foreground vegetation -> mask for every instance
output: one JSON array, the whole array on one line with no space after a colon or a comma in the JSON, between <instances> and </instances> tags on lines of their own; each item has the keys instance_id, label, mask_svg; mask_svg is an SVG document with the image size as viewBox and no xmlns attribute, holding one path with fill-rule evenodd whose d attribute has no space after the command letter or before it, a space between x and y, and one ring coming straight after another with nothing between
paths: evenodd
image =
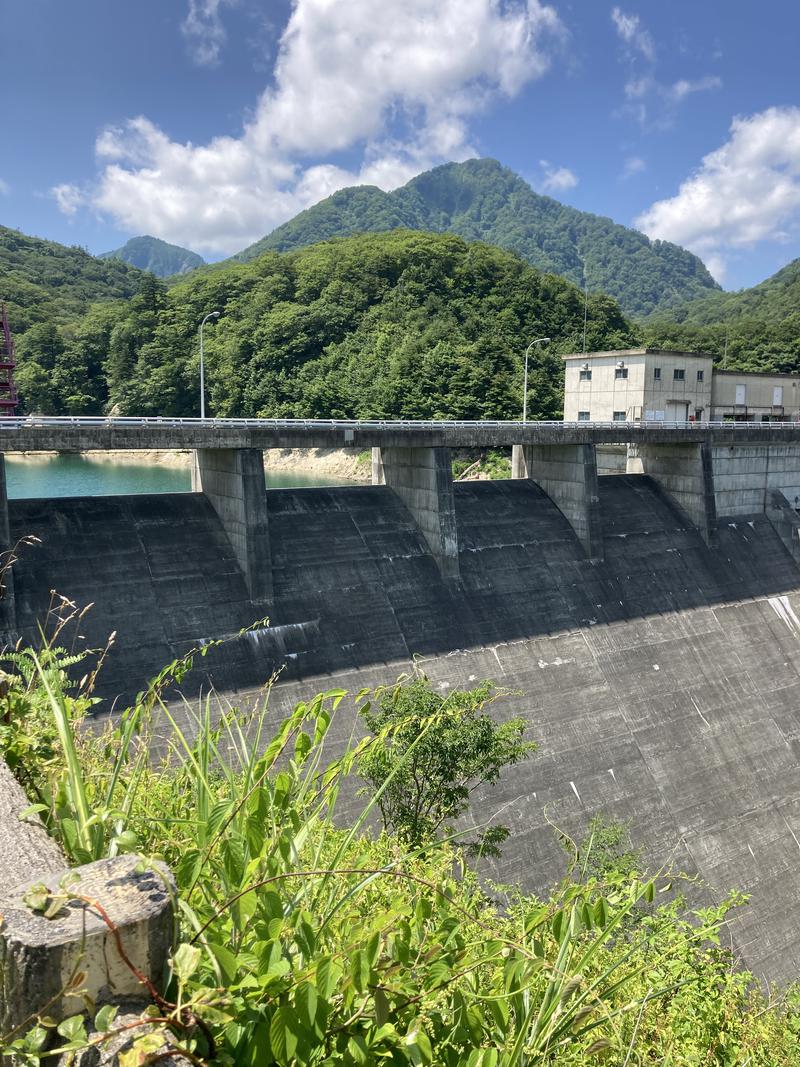
<instances>
[{"instance_id":1,"label":"foreground vegetation","mask_svg":"<svg viewBox=\"0 0 800 1067\"><path fill-rule=\"evenodd\" d=\"M16 676L6 679L0 744L48 825L75 863L131 850L170 863L179 885L179 932L171 970L122 1065L155 1062L183 1050L195 1064L397 1064L499 1067L517 1065L800 1064L800 1000L796 992L767 1000L721 946L730 908L742 903L735 895L719 906L689 911L664 879L643 874L635 854L618 850L619 835L599 820L580 847L567 842L571 858L569 876L545 899L484 883L474 874L453 824L473 780L491 781L499 765L532 754L517 722L493 728L485 715L485 702L498 695L489 684L442 699L421 679L354 699L369 730L357 743L333 743L351 732L336 717L351 714L346 693L333 690L300 704L284 722L271 722L267 704L245 712L226 707L215 724L210 703L171 711L162 698L163 687L190 667L191 659L172 666L115 725L95 734L77 728L92 703L90 673L80 689L68 686L63 652L23 650L11 659ZM112 1038L115 1012L104 1007L89 1033L81 1016L57 1026L47 1019L32 1020L29 1031L5 1036L5 1048L27 1062ZM335 816L340 793L359 772L367 790L361 811L347 819ZM148 743L156 732L162 740L161 757ZM423 795L421 807L402 800Z\"/></svg>"}]
</instances>

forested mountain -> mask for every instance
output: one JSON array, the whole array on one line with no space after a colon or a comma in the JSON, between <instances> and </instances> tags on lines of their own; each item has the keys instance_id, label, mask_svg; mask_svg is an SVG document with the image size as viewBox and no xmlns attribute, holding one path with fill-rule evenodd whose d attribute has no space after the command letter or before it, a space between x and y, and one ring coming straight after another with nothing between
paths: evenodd
<instances>
[{"instance_id":1,"label":"forested mountain","mask_svg":"<svg viewBox=\"0 0 800 1067\"><path fill-rule=\"evenodd\" d=\"M468 418L518 417L522 406L522 355L529 339L546 334L558 341L531 357L529 408L532 417L559 417L561 409L562 365L557 353L574 350L582 341L584 294L565 279L541 273L510 252L457 237L399 230L330 241L293 253L268 253L253 261L198 272L168 289L152 275L144 275L139 293L129 302L95 306L80 322L52 331L39 347L28 346L17 376L26 411L90 413L111 410L126 414L191 416L198 411L198 323L209 310L221 310L222 318L208 324L205 335L208 412L220 416ZM637 339L615 301L599 293L588 298L588 348L627 347Z\"/></svg>"},{"instance_id":2,"label":"forested mountain","mask_svg":"<svg viewBox=\"0 0 800 1067\"><path fill-rule=\"evenodd\" d=\"M754 287L731 293L717 292L686 303L670 311L668 315L654 315L646 327L646 337L650 344L676 344L688 348L708 351L726 359L726 365L732 369L769 369L787 372L800 371L800 259L796 259L771 277Z\"/></svg>"},{"instance_id":3,"label":"forested mountain","mask_svg":"<svg viewBox=\"0 0 800 1067\"><path fill-rule=\"evenodd\" d=\"M71 247L25 235L16 230L0 227L0 300L7 304L13 332L19 338L33 323L59 324L82 315L92 302L130 297L136 293L142 278L142 273L128 264L113 260L102 261L78 247Z\"/></svg>"},{"instance_id":4,"label":"forested mountain","mask_svg":"<svg viewBox=\"0 0 800 1067\"><path fill-rule=\"evenodd\" d=\"M151 236L138 236L130 239L119 249L101 254L99 258L120 260L162 278L186 273L204 265L205 261L200 255L182 247L172 244Z\"/></svg>"},{"instance_id":5,"label":"forested mountain","mask_svg":"<svg viewBox=\"0 0 800 1067\"><path fill-rule=\"evenodd\" d=\"M560 274L578 285L614 296L629 315L644 316L658 309L662 310L719 288L699 258L670 242L652 241L644 235L605 218L568 207L551 198L537 194L522 178L492 159L477 159L447 164L424 173L390 194L369 186L346 188L295 217L233 258L245 263L270 250L284 251L303 247L330 237L403 228L458 234L468 240L481 240L510 250L541 270Z\"/></svg>"}]
</instances>

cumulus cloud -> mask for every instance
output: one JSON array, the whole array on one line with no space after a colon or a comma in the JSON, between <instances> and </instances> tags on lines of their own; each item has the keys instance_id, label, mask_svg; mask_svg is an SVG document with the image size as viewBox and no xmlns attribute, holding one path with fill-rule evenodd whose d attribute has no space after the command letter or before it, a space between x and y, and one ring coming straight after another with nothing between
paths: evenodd
<instances>
[{"instance_id":1,"label":"cumulus cloud","mask_svg":"<svg viewBox=\"0 0 800 1067\"><path fill-rule=\"evenodd\" d=\"M556 167L546 160L541 160L540 163L543 173L543 179L541 183L542 188L548 191L564 191L576 186L579 180L575 174L567 167Z\"/></svg>"},{"instance_id":2,"label":"cumulus cloud","mask_svg":"<svg viewBox=\"0 0 800 1067\"><path fill-rule=\"evenodd\" d=\"M625 13L618 7L614 7L611 12L611 18L619 36L626 45L633 51L637 52L649 62L654 62L656 53L655 46L652 35L644 28L638 15Z\"/></svg>"},{"instance_id":3,"label":"cumulus cloud","mask_svg":"<svg viewBox=\"0 0 800 1067\"><path fill-rule=\"evenodd\" d=\"M726 252L751 247L762 241L783 241L796 233L800 222L800 107L774 107L748 117L736 117L731 123L729 141L704 157L698 169L683 182L675 196L657 202L636 219L636 225L650 236L666 239L684 245L704 258L712 273L719 279L724 272Z\"/></svg>"},{"instance_id":4,"label":"cumulus cloud","mask_svg":"<svg viewBox=\"0 0 800 1067\"><path fill-rule=\"evenodd\" d=\"M203 145L175 142L146 115L103 131L95 146L101 169L96 186L85 193L92 205L126 229L147 232L212 253L231 253L307 206L345 185L370 182L389 190L436 163L476 155L470 139L470 119L500 97L511 97L548 70L552 52L565 32L555 10L537 0L384 0L379 9L377 0L296 0L282 36L271 86L265 90L239 137L219 136ZM357 165L347 168L330 163L330 157L346 150L357 155ZM75 202L62 185L52 192L67 212ZM218 14L218 5L203 5Z\"/></svg>"},{"instance_id":5,"label":"cumulus cloud","mask_svg":"<svg viewBox=\"0 0 800 1067\"><path fill-rule=\"evenodd\" d=\"M231 6L237 0L189 0L189 8L181 28L193 61L199 66L215 66L219 62L220 54L226 39L226 33L221 14L221 8L226 5Z\"/></svg>"}]
</instances>

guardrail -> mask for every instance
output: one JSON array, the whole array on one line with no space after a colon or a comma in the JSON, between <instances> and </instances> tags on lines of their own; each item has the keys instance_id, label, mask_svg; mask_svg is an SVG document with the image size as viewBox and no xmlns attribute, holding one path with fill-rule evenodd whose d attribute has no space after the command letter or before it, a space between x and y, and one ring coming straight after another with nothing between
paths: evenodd
<instances>
[{"instance_id":1,"label":"guardrail","mask_svg":"<svg viewBox=\"0 0 800 1067\"><path fill-rule=\"evenodd\" d=\"M279 428L393 430L437 430L482 428L517 429L527 427L545 427L571 429L609 429L627 427L656 431L667 429L688 429L763 430L771 432L785 428L796 433L800 430L800 421L743 422L731 420L711 422L685 421L615 421L611 422L548 420L522 422L511 420L337 420L311 419L213 418L67 416L0 417L0 432L18 429L48 428L61 426L121 428L142 427L165 428L185 426L207 428L249 428L258 429Z\"/></svg>"}]
</instances>

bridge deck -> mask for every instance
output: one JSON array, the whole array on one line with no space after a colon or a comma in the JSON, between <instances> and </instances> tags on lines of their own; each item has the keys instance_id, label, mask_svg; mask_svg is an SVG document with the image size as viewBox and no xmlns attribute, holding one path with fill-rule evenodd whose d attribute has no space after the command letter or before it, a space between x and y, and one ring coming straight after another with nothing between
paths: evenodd
<instances>
[{"instance_id":1,"label":"bridge deck","mask_svg":"<svg viewBox=\"0 0 800 1067\"><path fill-rule=\"evenodd\" d=\"M707 442L718 445L751 443L776 444L800 442L800 423L619 423L415 421L369 421L311 420L51 417L0 418L0 452L35 451L77 452L138 449L257 448L416 447L508 447L515 444L595 444Z\"/></svg>"}]
</instances>

